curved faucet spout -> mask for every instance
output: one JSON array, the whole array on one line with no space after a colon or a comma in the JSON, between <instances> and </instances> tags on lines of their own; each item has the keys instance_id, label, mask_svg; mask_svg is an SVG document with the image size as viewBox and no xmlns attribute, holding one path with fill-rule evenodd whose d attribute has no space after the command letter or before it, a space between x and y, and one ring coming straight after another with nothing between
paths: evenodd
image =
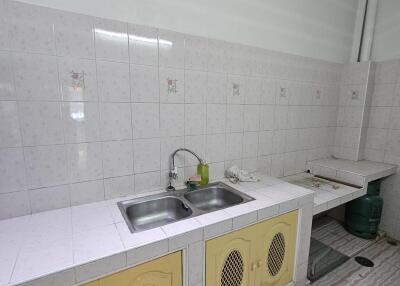
<instances>
[{"instance_id":1,"label":"curved faucet spout","mask_svg":"<svg viewBox=\"0 0 400 286\"><path fill-rule=\"evenodd\" d=\"M186 148L178 148L171 154L170 158L171 166L169 174L169 186L166 188L169 190L174 190L174 188L172 185L172 179L176 179L177 177L177 170L175 166L175 156L178 152L183 151L185 151L191 154L196 157L200 164L204 164L204 160L201 157L191 150Z\"/></svg>"},{"instance_id":2,"label":"curved faucet spout","mask_svg":"<svg viewBox=\"0 0 400 286\"><path fill-rule=\"evenodd\" d=\"M185 151L190 153L197 158L200 164L204 164L204 160L201 157L191 150L186 148L177 148L171 155L171 161L172 165L171 166L173 170L175 168L175 164L174 160L176 153L180 152L181 151Z\"/></svg>"}]
</instances>

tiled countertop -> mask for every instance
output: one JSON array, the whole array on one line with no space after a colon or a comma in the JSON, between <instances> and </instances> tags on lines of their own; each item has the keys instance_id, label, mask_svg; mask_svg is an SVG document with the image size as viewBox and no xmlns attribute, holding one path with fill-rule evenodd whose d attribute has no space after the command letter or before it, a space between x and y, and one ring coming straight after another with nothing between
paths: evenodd
<instances>
[{"instance_id":1,"label":"tiled countertop","mask_svg":"<svg viewBox=\"0 0 400 286\"><path fill-rule=\"evenodd\" d=\"M369 182L375 180L394 174L397 170L397 166L389 164L364 160L358 161L354 161L342 159L336 159L333 158L329 159L325 159L315 160L307 163L308 167L313 174L327 177L362 186L366 185Z\"/></svg>"},{"instance_id":2,"label":"tiled countertop","mask_svg":"<svg viewBox=\"0 0 400 286\"><path fill-rule=\"evenodd\" d=\"M131 234L117 206L116 202L127 198L101 202L51 211L0 221L0 285L75 285L87 280L128 267L181 248L196 241L202 241L291 210L312 202L313 193L309 190L266 176L260 176L262 181L255 183L227 184L254 197L256 200L243 204L138 233Z\"/></svg>"},{"instance_id":3,"label":"tiled countertop","mask_svg":"<svg viewBox=\"0 0 400 286\"><path fill-rule=\"evenodd\" d=\"M356 188L343 185L338 189L329 188L332 183L322 179L318 179L322 182L327 182L327 186L322 185L318 188L310 188L314 193L314 204L313 213L314 215L341 205L366 194L366 188ZM300 174L294 175L283 178L286 181L293 184L306 187L308 188L307 183L308 185L307 179L314 177L313 175L306 173L302 173Z\"/></svg>"},{"instance_id":4,"label":"tiled countertop","mask_svg":"<svg viewBox=\"0 0 400 286\"><path fill-rule=\"evenodd\" d=\"M361 161L353 161L342 159L321 159L308 162L307 166L312 174L303 173L283 178L283 180L296 184L301 185L301 181L314 175L318 175L329 178L356 185L361 188L356 188L344 186L337 190L323 190L314 188L314 215L338 206L362 196L366 194L366 189L369 182L394 174L397 170L397 166L389 164L363 160Z\"/></svg>"}]
</instances>

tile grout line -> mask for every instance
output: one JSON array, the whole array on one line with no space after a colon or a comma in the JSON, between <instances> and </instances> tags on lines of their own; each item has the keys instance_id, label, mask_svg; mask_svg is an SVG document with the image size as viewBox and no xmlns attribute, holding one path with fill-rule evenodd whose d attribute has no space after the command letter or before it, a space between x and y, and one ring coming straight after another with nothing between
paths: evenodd
<instances>
[{"instance_id":1,"label":"tile grout line","mask_svg":"<svg viewBox=\"0 0 400 286\"><path fill-rule=\"evenodd\" d=\"M161 87L160 82L161 84L160 73L160 29L156 27L157 37L157 80L158 108L158 127L159 145L160 143L159 150L160 154L159 155L159 162L160 160L159 166L160 172L159 176L160 184L160 188L163 188L161 187L162 181L162 148L163 140L161 134L162 130L161 129ZM169 169L170 167L170 159L168 159L169 165Z\"/></svg>"},{"instance_id":2,"label":"tile grout line","mask_svg":"<svg viewBox=\"0 0 400 286\"><path fill-rule=\"evenodd\" d=\"M129 83L129 92L130 100L129 105L130 113L131 135L130 144L130 148L132 152L131 165L131 169L132 173L128 175L129 177L129 190L130 188L129 194L132 190L132 194L136 194L135 187L135 183L136 181L134 164L135 160L135 155L134 140L135 136L134 123L134 111L133 107L135 94L132 92L133 88L132 83L132 79L135 75L132 70L133 56L131 52L131 47L130 30L129 23L126 23L127 40L128 58ZM132 50L134 47L132 45ZM135 53L135 50L132 52Z\"/></svg>"},{"instance_id":3,"label":"tile grout line","mask_svg":"<svg viewBox=\"0 0 400 286\"><path fill-rule=\"evenodd\" d=\"M96 35L96 24L92 22L91 23L91 27L93 44L94 54L95 69L96 77L96 94L98 109L99 111L97 116L98 120L99 127L102 126L102 120L103 114L102 110L103 104L100 100L99 91L99 83L98 76L99 72L98 65L97 46ZM104 174L103 150L103 132L102 127L100 131L99 129L99 136L102 140L101 144L102 164L102 172L103 176L102 180L103 198L101 199L105 200L106 196Z\"/></svg>"}]
</instances>

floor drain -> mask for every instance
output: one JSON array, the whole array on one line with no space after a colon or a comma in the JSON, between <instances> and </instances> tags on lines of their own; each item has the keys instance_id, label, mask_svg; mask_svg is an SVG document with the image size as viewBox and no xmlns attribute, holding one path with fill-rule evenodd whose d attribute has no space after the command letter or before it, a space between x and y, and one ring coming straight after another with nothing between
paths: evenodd
<instances>
[{"instance_id":1,"label":"floor drain","mask_svg":"<svg viewBox=\"0 0 400 286\"><path fill-rule=\"evenodd\" d=\"M367 258L359 256L357 256L356 258L355 256L355 261L361 265L367 267L373 267L374 265L374 263L370 260Z\"/></svg>"}]
</instances>

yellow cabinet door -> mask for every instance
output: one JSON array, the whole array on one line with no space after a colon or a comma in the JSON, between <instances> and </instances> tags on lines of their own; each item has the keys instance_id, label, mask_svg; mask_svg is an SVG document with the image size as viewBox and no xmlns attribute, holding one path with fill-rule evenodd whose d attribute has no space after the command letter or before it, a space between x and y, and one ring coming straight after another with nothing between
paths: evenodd
<instances>
[{"instance_id":1,"label":"yellow cabinet door","mask_svg":"<svg viewBox=\"0 0 400 286\"><path fill-rule=\"evenodd\" d=\"M250 259L251 235L248 229L244 229L207 241L206 244L206 286L248 286L253 285L253 281L254 277L250 274Z\"/></svg>"},{"instance_id":2,"label":"yellow cabinet door","mask_svg":"<svg viewBox=\"0 0 400 286\"><path fill-rule=\"evenodd\" d=\"M253 245L256 250L254 251L255 255L254 259L256 264L256 273L255 286L276 286L287 285L293 278L294 257L296 244L297 220L297 210L289 213L269 220L256 225L256 229L254 233L257 239Z\"/></svg>"},{"instance_id":3,"label":"yellow cabinet door","mask_svg":"<svg viewBox=\"0 0 400 286\"><path fill-rule=\"evenodd\" d=\"M279 286L288 284L292 280L293 274L294 255L296 244L297 220L297 211L294 211L248 227L208 241L206 243L206 286Z\"/></svg>"},{"instance_id":4,"label":"yellow cabinet door","mask_svg":"<svg viewBox=\"0 0 400 286\"><path fill-rule=\"evenodd\" d=\"M182 286L182 260L181 253L180 251L154 260L102 278L96 281L86 284L86 286Z\"/></svg>"}]
</instances>

